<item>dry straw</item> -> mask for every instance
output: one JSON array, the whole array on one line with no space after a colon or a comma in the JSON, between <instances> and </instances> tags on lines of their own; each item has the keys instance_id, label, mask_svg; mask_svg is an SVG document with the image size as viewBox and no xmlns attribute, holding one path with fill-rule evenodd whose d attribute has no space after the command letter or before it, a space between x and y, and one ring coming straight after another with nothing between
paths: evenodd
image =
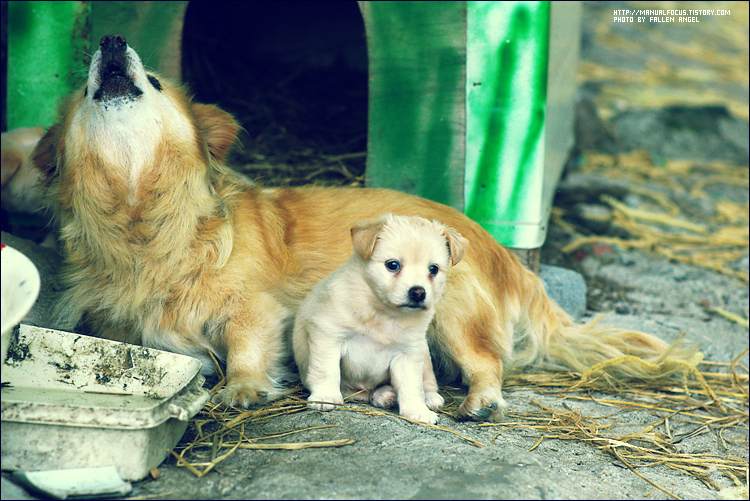
<instances>
[{"instance_id":1,"label":"dry straw","mask_svg":"<svg viewBox=\"0 0 750 501\"><path fill-rule=\"evenodd\" d=\"M748 167L716 162L701 165L695 162L667 160L664 165L656 166L647 152L637 151L613 156L588 151L582 170L611 178L629 180L628 189L646 201L642 207L632 208L606 194L599 198L611 208L610 224L626 230L630 238L597 235L581 236L578 227L563 219L566 210L556 207L551 218L575 237L562 251L571 252L589 243L605 243L624 249L638 249L677 261L709 269L748 282L748 273L731 265L748 254L748 206L728 200L713 200L704 191L711 184L748 187ZM694 434L714 432L723 446L723 432L731 428L742 428L747 438L748 414L748 391L747 368L742 375L737 373L738 360L747 354L746 350L725 367L727 372L700 371L696 366L677 361L671 363L682 364L682 385L671 387L661 382L629 383L627 391L618 395L658 401L658 405L635 402L576 396L561 392L567 398L595 400L598 404L647 410L661 417L636 434L618 435L605 431L608 427L595 419L570 410L561 411L542 406L534 415L514 416L519 420L500 425L530 428L542 434L534 448L546 438L571 439L583 441L612 456L636 474L647 480L645 472L650 467L661 465L694 476L710 487L719 490L708 474L717 470L732 480L738 490L725 492L723 496L747 498L748 464L746 459L702 454L683 454L674 445L688 436L672 437L670 433L670 419L692 420ZM592 379L612 365L628 360L649 367L648 362L631 357L622 357L598 365L583 374L578 383L571 381L570 390L594 387L605 379ZM706 309L748 329L747 310L744 316L705 304ZM689 216L684 213L684 201L691 198L700 200L711 209L700 213L693 211ZM721 365L703 362L700 367L717 368ZM655 484L658 489L676 498L674 494ZM683 208L670 199L683 200Z\"/></svg>"},{"instance_id":2,"label":"dry straw","mask_svg":"<svg viewBox=\"0 0 750 501\"><path fill-rule=\"evenodd\" d=\"M506 391L531 390L539 394L559 398L561 410L530 400L539 409L531 412L506 412L505 422L476 424L478 428L497 427L501 428L492 440L512 430L531 430L538 435L531 438L529 450L534 451L546 440L572 440L587 444L608 455L656 488L677 499L676 495L648 478L650 468L667 468L698 479L711 489L721 490L710 474L718 472L732 480L735 491L721 491L731 497L747 493L748 459L725 455L681 452L679 443L697 435L713 433L722 451L730 446L725 436L728 432L740 430L747 441L748 417L748 370L738 362L749 352L745 350L728 364L707 362L682 367L682 374L659 380L618 382L597 376L622 360L615 359L591 368L583 375L568 373L510 373L504 383ZM204 476L239 449L264 450L297 450L311 448L347 446L356 443L356 437L317 441L279 441L286 438L338 425L309 427L268 435L253 435L251 431L261 424L288 414L308 412L305 389L299 385L284 398L258 409L240 410L210 403L191 421L192 438L172 453L178 463L198 477ZM359 404L346 404L331 412L353 412L370 416L374 419L400 419L443 433L450 433L477 447L489 446L453 430L462 391L456 388L442 388L448 404L442 410L444 425L433 425L410 420L391 412ZM566 401L586 401L610 408L647 411L656 417L654 421L641 424L642 428L630 433L616 433L614 429L629 425L615 421L616 412L596 417L571 408ZM213 395L225 383L223 379L211 391ZM690 430L677 434L676 429L686 427ZM668 359L661 363L677 363Z\"/></svg>"},{"instance_id":3,"label":"dry straw","mask_svg":"<svg viewBox=\"0 0 750 501\"><path fill-rule=\"evenodd\" d=\"M680 442L697 435L714 433L722 451L729 449L724 434L729 430L739 430L745 435L743 440L747 445L748 413L748 368L742 367L743 373L737 373L738 361L749 352L746 350L728 364L701 363L702 371L692 367L685 367L685 374L692 376L677 384L673 381L630 381L625 389L620 389L616 399L597 397L595 390L604 391L611 387L602 379L582 379L570 374L544 374L514 375L506 383L506 389L533 389L539 393L571 400L591 401L603 406L632 410L648 411L657 418L637 431L624 434L615 433L612 429L625 424L612 421L613 414L600 417L592 417L572 409L563 400L562 411L531 400L540 410L526 413L508 412L504 423L478 425L482 427L502 427L492 442L501 434L512 429L526 429L538 432L538 439L529 450L534 451L545 439L573 440L585 443L610 456L658 489L675 498L680 498L648 478L647 469L662 466L695 477L711 489L720 490L719 485L711 477L712 472L718 472L732 480L736 490L730 496L742 495L747 492L748 461L743 458L702 453L689 454L679 451ZM690 425L691 431L677 435L672 432L676 422ZM587 372L589 376L617 362L613 360Z\"/></svg>"},{"instance_id":4,"label":"dry straw","mask_svg":"<svg viewBox=\"0 0 750 501\"><path fill-rule=\"evenodd\" d=\"M654 202L650 208L632 208L604 193L600 199L612 208L610 223L626 230L632 236L628 239L601 235L581 236L575 226L564 220L565 210L556 207L551 218L574 235L574 240L561 250L566 253L574 251L584 245L598 242L613 245L623 249L639 249L678 261L713 270L748 283L748 272L735 269L730 265L747 255L749 243L748 206L728 200L713 200L704 192L707 186L719 183L732 186L748 186L748 171L745 167L716 162L705 165L682 161L666 161L663 166L655 166L648 152L638 151L616 155L587 152L581 170L612 178L631 180L628 190ZM700 221L694 221L701 216L692 213L689 219L679 206L662 193L642 187L644 185L657 186L683 199L690 197L701 200L712 208Z\"/></svg>"}]
</instances>

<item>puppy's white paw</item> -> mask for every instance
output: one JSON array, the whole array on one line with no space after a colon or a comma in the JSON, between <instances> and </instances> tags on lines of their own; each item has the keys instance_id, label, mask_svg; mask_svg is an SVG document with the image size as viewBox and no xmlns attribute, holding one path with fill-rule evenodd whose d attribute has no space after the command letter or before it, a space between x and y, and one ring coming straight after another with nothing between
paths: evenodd
<instances>
[{"instance_id":1,"label":"puppy's white paw","mask_svg":"<svg viewBox=\"0 0 750 501\"><path fill-rule=\"evenodd\" d=\"M401 407L400 410L400 414L405 417L411 419L427 423L434 424L438 423L438 415L434 412L428 409L426 405L419 406L415 405L407 408Z\"/></svg>"},{"instance_id":2,"label":"puppy's white paw","mask_svg":"<svg viewBox=\"0 0 750 501\"><path fill-rule=\"evenodd\" d=\"M437 392L425 392L425 402L427 407L435 411L441 408L444 404L444 398Z\"/></svg>"},{"instance_id":3,"label":"puppy's white paw","mask_svg":"<svg viewBox=\"0 0 750 501\"><path fill-rule=\"evenodd\" d=\"M312 393L308 398L308 407L312 409L327 411L332 410L335 406L335 404L343 404L343 398L341 392L328 392L318 391Z\"/></svg>"},{"instance_id":4,"label":"puppy's white paw","mask_svg":"<svg viewBox=\"0 0 750 501\"><path fill-rule=\"evenodd\" d=\"M391 385L383 385L375 390L372 395L372 400L373 405L383 408L388 408L392 407L395 403L397 398L397 394L394 389Z\"/></svg>"},{"instance_id":5,"label":"puppy's white paw","mask_svg":"<svg viewBox=\"0 0 750 501\"><path fill-rule=\"evenodd\" d=\"M367 390L349 389L343 392L344 398L350 401L367 402L371 400L371 391Z\"/></svg>"}]
</instances>

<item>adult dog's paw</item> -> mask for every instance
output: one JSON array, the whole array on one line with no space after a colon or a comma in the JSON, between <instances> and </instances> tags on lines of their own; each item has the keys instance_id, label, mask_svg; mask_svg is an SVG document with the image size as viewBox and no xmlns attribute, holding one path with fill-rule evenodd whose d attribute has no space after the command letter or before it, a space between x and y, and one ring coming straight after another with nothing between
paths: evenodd
<instances>
[{"instance_id":1,"label":"adult dog's paw","mask_svg":"<svg viewBox=\"0 0 750 501\"><path fill-rule=\"evenodd\" d=\"M275 390L272 386L255 383L245 382L236 382L228 384L222 389L217 392L211 400L215 403L222 402L229 406L239 408L249 408L263 405L271 401L280 396L281 392Z\"/></svg>"},{"instance_id":2,"label":"adult dog's paw","mask_svg":"<svg viewBox=\"0 0 750 501\"><path fill-rule=\"evenodd\" d=\"M502 397L499 390L489 389L484 391L474 393L470 392L458 410L459 417L480 421L491 421L495 422L502 421L503 417L503 411L507 404Z\"/></svg>"},{"instance_id":3,"label":"adult dog's paw","mask_svg":"<svg viewBox=\"0 0 750 501\"><path fill-rule=\"evenodd\" d=\"M343 404L343 398L340 391L336 392L332 391L328 392L322 391L314 391L308 398L308 407L312 409L326 411L331 410L338 404Z\"/></svg>"}]
</instances>

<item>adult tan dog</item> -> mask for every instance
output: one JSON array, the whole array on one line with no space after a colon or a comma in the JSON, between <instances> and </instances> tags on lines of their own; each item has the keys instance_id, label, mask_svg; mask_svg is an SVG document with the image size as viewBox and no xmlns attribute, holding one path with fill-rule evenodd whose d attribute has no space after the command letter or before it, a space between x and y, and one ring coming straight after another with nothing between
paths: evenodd
<instances>
[{"instance_id":1,"label":"adult tan dog","mask_svg":"<svg viewBox=\"0 0 750 501\"><path fill-rule=\"evenodd\" d=\"M260 405L283 394L279 379L288 349L285 339L298 306L314 284L340 266L352 253L349 230L358 222L389 213L438 220L460 232L470 242L463 260L453 269L427 336L439 365L458 369L470 392L459 408L460 415L480 419L499 419L503 403L501 387L504 366L546 361L578 371L624 352L655 359L666 350L665 342L646 334L578 325L546 295L542 282L484 230L457 210L423 199L386 190L321 188L265 189L244 182L220 163L239 131L233 117L213 106L192 103L185 91L145 71L138 56L120 35L107 35L92 59L87 84L62 103L59 122L48 130L34 152L34 163L42 170L50 203L56 212L65 264L62 280L68 288L57 310L60 325L71 329L82 323L104 337L205 357L208 349L226 361L228 383L218 396L228 404L242 406ZM635 364L618 366L627 376L646 376L648 371Z\"/></svg>"},{"instance_id":2,"label":"adult tan dog","mask_svg":"<svg viewBox=\"0 0 750 501\"><path fill-rule=\"evenodd\" d=\"M293 334L293 351L302 381L311 393L308 405L314 409L329 410L336 404L342 404L344 395L360 400L368 400L380 407L390 407L398 400L399 413L408 418L435 424L439 420L435 411L443 405L431 362L426 336L435 308L442 295L451 268L460 262L465 252L466 241L458 232L438 222L418 217L395 216L389 213L374 221L360 223L351 230L354 251L349 259L330 275L316 284L301 305L295 318Z\"/></svg>"}]
</instances>

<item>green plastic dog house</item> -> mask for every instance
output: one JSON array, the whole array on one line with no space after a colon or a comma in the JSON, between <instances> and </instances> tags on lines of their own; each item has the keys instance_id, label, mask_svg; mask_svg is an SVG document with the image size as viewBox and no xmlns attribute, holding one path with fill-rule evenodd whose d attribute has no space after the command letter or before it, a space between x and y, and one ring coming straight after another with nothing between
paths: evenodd
<instances>
[{"instance_id":1,"label":"green plastic dog house","mask_svg":"<svg viewBox=\"0 0 750 501\"><path fill-rule=\"evenodd\" d=\"M369 90L367 186L392 188L430 198L461 210L480 224L502 244L517 250L534 270L544 241L555 188L574 142L574 107L581 13L581 2L377 2L358 2L366 32L369 63ZM187 2L8 2L8 128L51 124L59 98L80 82L70 76L85 76L89 48L106 33L122 33L141 54L148 54L149 65L166 76L179 79L182 24Z\"/></svg>"}]
</instances>

